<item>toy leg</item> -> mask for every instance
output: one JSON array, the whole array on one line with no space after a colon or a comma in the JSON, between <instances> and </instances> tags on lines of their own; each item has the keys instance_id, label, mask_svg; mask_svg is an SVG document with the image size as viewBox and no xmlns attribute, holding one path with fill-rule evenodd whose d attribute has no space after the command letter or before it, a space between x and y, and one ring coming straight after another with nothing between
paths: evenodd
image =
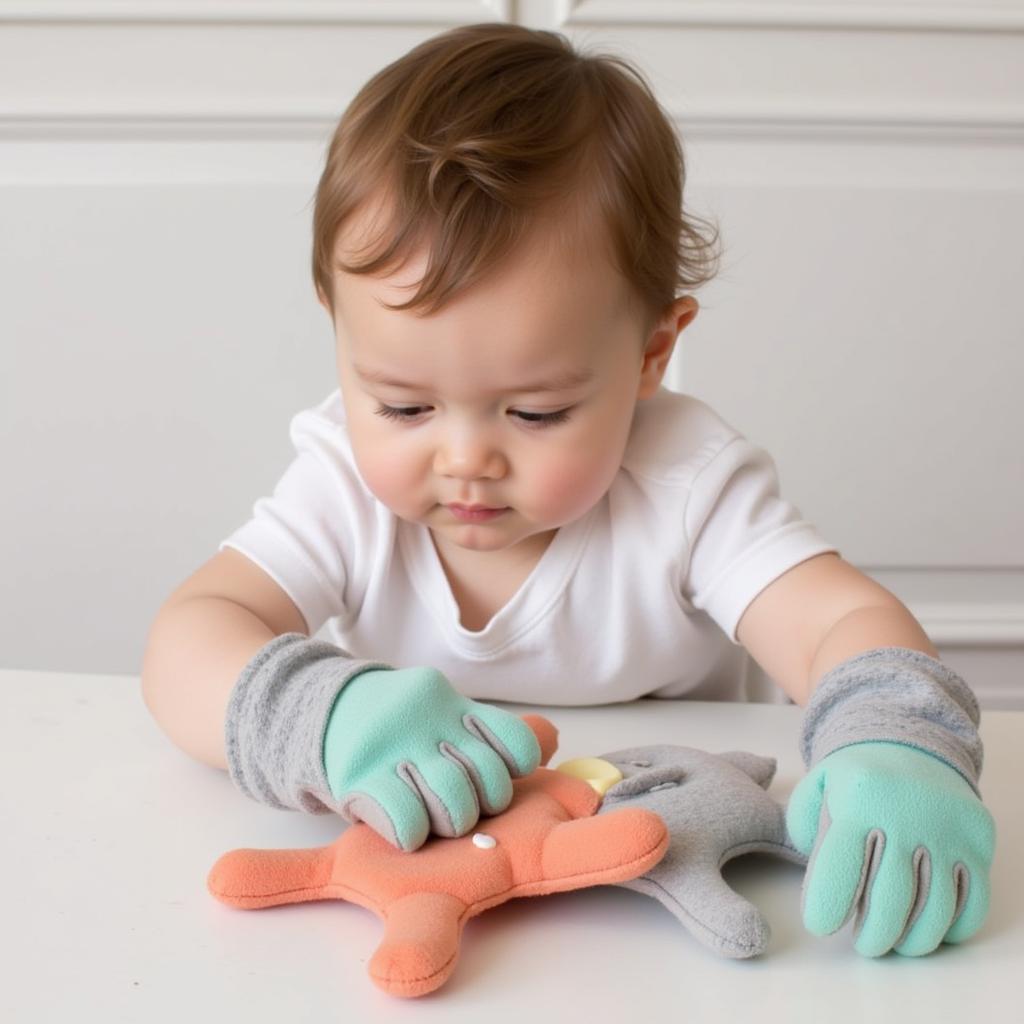
<instances>
[{"instance_id":1,"label":"toy leg","mask_svg":"<svg viewBox=\"0 0 1024 1024\"><path fill-rule=\"evenodd\" d=\"M221 902L244 909L256 909L290 903L328 898L331 894L324 891L331 881L334 845L308 849L263 850L259 849L236 849L220 857L209 873L207 887L211 894Z\"/></svg>"},{"instance_id":2,"label":"toy leg","mask_svg":"<svg viewBox=\"0 0 1024 1024\"><path fill-rule=\"evenodd\" d=\"M376 986L394 995L409 997L423 995L440 987L453 972L457 958L466 905L456 897L441 893L415 893L388 904L386 909L384 937L367 968Z\"/></svg>"}]
</instances>

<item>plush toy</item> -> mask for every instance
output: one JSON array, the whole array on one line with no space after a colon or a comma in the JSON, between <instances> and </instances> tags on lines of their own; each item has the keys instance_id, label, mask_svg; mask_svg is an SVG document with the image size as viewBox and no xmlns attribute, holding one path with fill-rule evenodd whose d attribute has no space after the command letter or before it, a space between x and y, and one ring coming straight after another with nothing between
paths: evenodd
<instances>
[{"instance_id":1,"label":"plush toy","mask_svg":"<svg viewBox=\"0 0 1024 1024\"><path fill-rule=\"evenodd\" d=\"M660 745L626 749L604 754L600 760L612 768L602 770L604 797L600 814L617 814L629 806L655 811L668 825L671 841L667 855L643 875L616 884L654 897L669 909L695 938L726 957L741 958L756 956L766 949L771 929L758 909L728 886L720 873L723 865L734 858L752 852L769 853L805 866L808 858L793 846L787 835L784 808L765 792L776 771L776 760L737 750L717 755L684 746ZM618 776L622 781L607 785Z\"/></svg>"},{"instance_id":2,"label":"plush toy","mask_svg":"<svg viewBox=\"0 0 1024 1024\"><path fill-rule=\"evenodd\" d=\"M345 899L374 911L384 922L386 934L367 967L375 985L396 996L420 996L443 985L455 967L462 930L469 918L513 898L566 891L602 884L614 884L645 874L666 855L670 841L664 820L656 812L639 807L625 807L597 815L601 795L583 779L541 766L529 775L513 780L514 796L505 812L479 821L476 833L456 838L433 837L412 853L397 850L366 824L352 824L331 845L309 849L271 850L239 849L223 855L212 868L207 883L210 893L224 903L246 910L319 899ZM522 716L538 736L545 766L557 747L556 727L540 716Z\"/></svg>"}]
</instances>

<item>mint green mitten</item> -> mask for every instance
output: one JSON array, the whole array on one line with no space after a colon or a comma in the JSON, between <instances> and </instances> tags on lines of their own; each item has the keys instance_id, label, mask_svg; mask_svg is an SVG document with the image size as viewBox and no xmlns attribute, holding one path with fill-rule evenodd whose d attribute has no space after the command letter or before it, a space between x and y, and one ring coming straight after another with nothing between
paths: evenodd
<instances>
[{"instance_id":1,"label":"mint green mitten","mask_svg":"<svg viewBox=\"0 0 1024 1024\"><path fill-rule=\"evenodd\" d=\"M989 871L994 852L995 822L963 775L935 755L898 742L868 741L845 746L823 757L792 793L786 813L787 829L796 848L810 856L803 889L802 910L805 928L818 935L832 934L854 916L855 950L864 956L880 956L891 950L910 957L931 953L941 942L960 943L975 933L984 921L989 907Z\"/></svg>"},{"instance_id":2,"label":"mint green mitten","mask_svg":"<svg viewBox=\"0 0 1024 1024\"><path fill-rule=\"evenodd\" d=\"M979 929L987 913L995 834L993 818L982 804L978 784L983 762L979 704L966 682L946 664L920 650L893 646L861 652L832 668L820 679L807 705L801 728L800 751L808 773L792 794L787 810L787 825L793 845L810 856L802 891L805 927L818 934L834 933L854 914L855 948L865 956L879 956L892 949L908 957L930 953L942 942L961 943Z\"/></svg>"},{"instance_id":3,"label":"mint green mitten","mask_svg":"<svg viewBox=\"0 0 1024 1024\"><path fill-rule=\"evenodd\" d=\"M364 821L393 845L406 852L419 848L431 833L448 837L462 836L474 827L481 814L494 815L506 810L513 796L512 778L527 775L540 766L541 754L536 736L521 718L508 712L461 696L439 670L426 667L364 671L347 682L332 708L324 735L323 764L332 796L339 802L338 812L351 822Z\"/></svg>"}]
</instances>

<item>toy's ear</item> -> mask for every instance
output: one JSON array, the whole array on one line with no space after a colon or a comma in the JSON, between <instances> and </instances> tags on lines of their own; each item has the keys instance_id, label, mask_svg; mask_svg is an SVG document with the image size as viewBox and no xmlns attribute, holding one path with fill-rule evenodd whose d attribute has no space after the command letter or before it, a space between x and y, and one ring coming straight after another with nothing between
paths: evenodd
<instances>
[{"instance_id":1,"label":"toy's ear","mask_svg":"<svg viewBox=\"0 0 1024 1024\"><path fill-rule=\"evenodd\" d=\"M557 749L558 743L558 730L552 723L541 715L533 714L521 715L524 722L531 728L538 740L541 751L541 765L547 765Z\"/></svg>"},{"instance_id":2,"label":"toy's ear","mask_svg":"<svg viewBox=\"0 0 1024 1024\"><path fill-rule=\"evenodd\" d=\"M740 769L761 787L767 789L775 775L777 764L776 759L765 757L744 751L730 751L715 755Z\"/></svg>"}]
</instances>

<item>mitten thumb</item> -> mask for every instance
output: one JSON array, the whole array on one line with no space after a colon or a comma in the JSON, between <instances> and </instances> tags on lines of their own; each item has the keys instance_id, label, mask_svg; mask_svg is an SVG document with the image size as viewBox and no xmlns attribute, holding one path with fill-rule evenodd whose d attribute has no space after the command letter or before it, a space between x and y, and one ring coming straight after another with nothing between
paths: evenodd
<instances>
[{"instance_id":1,"label":"mitten thumb","mask_svg":"<svg viewBox=\"0 0 1024 1024\"><path fill-rule=\"evenodd\" d=\"M786 826L791 842L802 853L809 856L817 838L824 792L825 776L821 765L805 776L793 791L786 808Z\"/></svg>"}]
</instances>

